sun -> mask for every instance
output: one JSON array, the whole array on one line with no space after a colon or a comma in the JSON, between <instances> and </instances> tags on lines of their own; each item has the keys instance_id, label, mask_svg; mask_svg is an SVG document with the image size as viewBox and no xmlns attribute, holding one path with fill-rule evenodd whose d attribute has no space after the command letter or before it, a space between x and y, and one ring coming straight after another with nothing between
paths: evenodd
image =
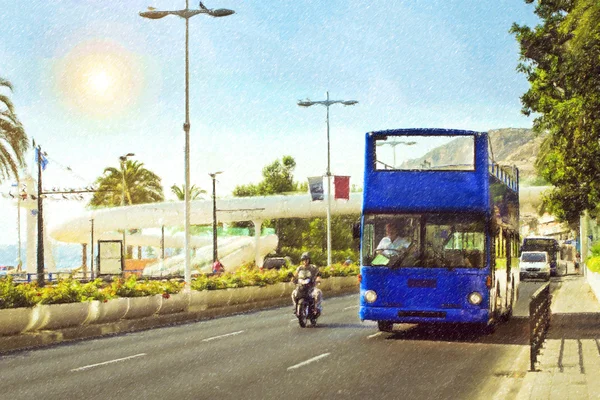
<instances>
[{"instance_id":1,"label":"sun","mask_svg":"<svg viewBox=\"0 0 600 400\"><path fill-rule=\"evenodd\" d=\"M93 71L89 73L87 79L87 83L91 91L92 91L99 95L104 95L111 88L112 82L111 78L106 71L101 70L99 71Z\"/></svg>"},{"instance_id":2,"label":"sun","mask_svg":"<svg viewBox=\"0 0 600 400\"><path fill-rule=\"evenodd\" d=\"M55 74L57 84L56 88L61 99L71 108L93 117L112 117L124 113L134 105L138 99L144 78L144 74L137 57L119 43L105 39L83 41L70 50L66 56L59 61Z\"/></svg>"}]
</instances>

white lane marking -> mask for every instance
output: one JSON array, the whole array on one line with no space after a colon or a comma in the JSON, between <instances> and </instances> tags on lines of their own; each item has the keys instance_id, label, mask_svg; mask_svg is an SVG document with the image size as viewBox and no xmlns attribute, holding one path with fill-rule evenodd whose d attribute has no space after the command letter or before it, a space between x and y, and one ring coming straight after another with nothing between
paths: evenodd
<instances>
[{"instance_id":1,"label":"white lane marking","mask_svg":"<svg viewBox=\"0 0 600 400\"><path fill-rule=\"evenodd\" d=\"M147 354L145 353L142 353L138 354L122 358L112 360L95 364L93 364L73 369L70 371L73 372L82 371L88 369L113 363L115 363L135 358L139 357L144 356Z\"/></svg>"},{"instance_id":2,"label":"white lane marking","mask_svg":"<svg viewBox=\"0 0 600 400\"><path fill-rule=\"evenodd\" d=\"M351 306L343 308L343 310L345 310L354 309L360 307L357 305L353 305L355 306Z\"/></svg>"},{"instance_id":3,"label":"white lane marking","mask_svg":"<svg viewBox=\"0 0 600 400\"><path fill-rule=\"evenodd\" d=\"M222 338L236 335L240 334L244 332L244 330L240 331L217 336L208 338L202 340L203 342L207 342L213 340Z\"/></svg>"},{"instance_id":4,"label":"white lane marking","mask_svg":"<svg viewBox=\"0 0 600 400\"><path fill-rule=\"evenodd\" d=\"M373 338L383 334L383 332L377 332L377 333L367 336L368 339Z\"/></svg>"},{"instance_id":5,"label":"white lane marking","mask_svg":"<svg viewBox=\"0 0 600 400\"><path fill-rule=\"evenodd\" d=\"M317 361L330 355L330 353L325 353L318 356L312 358L308 360L302 362L293 366L291 366L287 368L288 371L294 369L298 368L311 363Z\"/></svg>"}]
</instances>

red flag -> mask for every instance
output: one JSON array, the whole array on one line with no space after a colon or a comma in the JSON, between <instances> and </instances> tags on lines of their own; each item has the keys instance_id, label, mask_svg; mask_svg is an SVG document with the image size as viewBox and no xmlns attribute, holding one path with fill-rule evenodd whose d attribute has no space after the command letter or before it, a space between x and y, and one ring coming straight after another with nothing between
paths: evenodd
<instances>
[{"instance_id":1,"label":"red flag","mask_svg":"<svg viewBox=\"0 0 600 400\"><path fill-rule=\"evenodd\" d=\"M334 176L335 194L335 199L342 199L349 200L350 187L349 186L350 176Z\"/></svg>"}]
</instances>

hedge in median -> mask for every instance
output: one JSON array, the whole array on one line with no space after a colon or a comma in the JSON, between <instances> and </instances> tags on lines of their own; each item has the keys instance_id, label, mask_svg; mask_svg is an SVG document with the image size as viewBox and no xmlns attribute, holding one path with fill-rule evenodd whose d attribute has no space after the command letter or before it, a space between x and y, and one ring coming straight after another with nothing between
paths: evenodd
<instances>
[{"instance_id":1,"label":"hedge in median","mask_svg":"<svg viewBox=\"0 0 600 400\"><path fill-rule=\"evenodd\" d=\"M131 276L126 279L115 277L110 283L98 278L85 284L71 278L60 280L40 288L36 283L17 283L10 277L0 279L0 309L27 307L32 307L38 304L59 304L90 301L94 300L105 301L120 297L139 297L160 294L167 298L172 294L180 292L185 284L179 279L163 280L138 280L135 276ZM192 280L191 288L198 291L237 288L248 286L264 286L291 280L295 267L287 267L276 270L261 270L248 266L243 266L233 273L225 273L221 275L198 275ZM355 265L334 264L333 266L320 268L323 279L335 276L354 276L358 274L360 268Z\"/></svg>"}]
</instances>

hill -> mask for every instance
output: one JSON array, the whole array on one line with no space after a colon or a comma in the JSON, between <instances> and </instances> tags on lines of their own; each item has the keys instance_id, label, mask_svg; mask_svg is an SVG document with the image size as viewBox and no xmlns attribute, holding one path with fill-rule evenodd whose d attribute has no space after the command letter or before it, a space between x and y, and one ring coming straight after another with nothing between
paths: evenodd
<instances>
[{"instance_id":1,"label":"hill","mask_svg":"<svg viewBox=\"0 0 600 400\"><path fill-rule=\"evenodd\" d=\"M488 130L491 144L490 154L497 163L504 165L515 165L519 168L521 184L532 185L537 180L534 165L543 137L535 135L531 129L519 128L504 128L506 129ZM404 166L417 167L421 165L427 160L435 160L436 165L453 165L469 163L472 158L472 150L463 144L466 139L460 138L430 151L421 157L406 162Z\"/></svg>"},{"instance_id":2,"label":"hill","mask_svg":"<svg viewBox=\"0 0 600 400\"><path fill-rule=\"evenodd\" d=\"M543 137L535 135L531 129L515 128L508 128L489 131L494 160L501 164L515 165L519 168L521 181L523 185L532 184L536 177L534 168L534 164L538 154Z\"/></svg>"}]
</instances>

